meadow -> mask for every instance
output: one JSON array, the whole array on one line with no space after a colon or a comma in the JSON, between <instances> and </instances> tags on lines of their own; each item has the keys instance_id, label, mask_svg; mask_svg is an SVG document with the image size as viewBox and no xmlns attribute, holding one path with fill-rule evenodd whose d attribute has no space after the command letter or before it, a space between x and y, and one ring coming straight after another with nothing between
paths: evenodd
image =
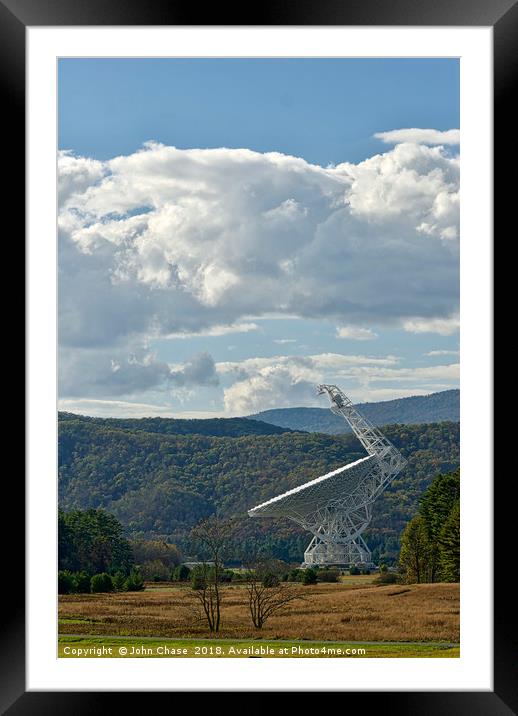
<instances>
[{"instance_id":1,"label":"meadow","mask_svg":"<svg viewBox=\"0 0 518 716\"><path fill-rule=\"evenodd\" d=\"M306 642L346 643L375 642L400 652L405 651L404 645L428 644L428 651L459 643L459 584L376 585L370 578L360 577L336 584L298 585L287 584L286 589L296 589L303 597L292 602L281 612L272 616L260 631L253 628L247 608L247 594L244 585L232 584L223 587L222 626L215 642L247 640L263 644L282 641L299 644ZM162 583L148 585L144 592L73 595L61 595L59 601L59 632L63 638L84 640L84 644L92 642L92 638L151 637L160 640L169 639L179 643L186 640L190 648L211 636L204 622L197 617L192 591L188 585ZM454 648L450 655L458 655ZM397 655L376 653L371 655ZM413 654L397 653L402 656Z\"/></svg>"}]
</instances>

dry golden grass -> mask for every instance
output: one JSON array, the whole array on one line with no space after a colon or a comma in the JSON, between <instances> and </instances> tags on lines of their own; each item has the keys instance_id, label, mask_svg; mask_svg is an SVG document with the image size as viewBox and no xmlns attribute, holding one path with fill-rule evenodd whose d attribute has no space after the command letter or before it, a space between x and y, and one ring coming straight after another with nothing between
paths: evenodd
<instances>
[{"instance_id":1,"label":"dry golden grass","mask_svg":"<svg viewBox=\"0 0 518 716\"><path fill-rule=\"evenodd\" d=\"M260 632L253 628L247 609L246 591L243 586L231 585L223 587L222 626L219 635L226 638L292 639L350 641L422 641L459 642L459 584L386 585L349 586L342 584L319 584L305 587L286 585L288 589L301 589L305 599L290 603L284 612L272 616ZM196 622L189 607L193 602L193 595L188 587L171 586L163 589L151 589L138 593L127 593L60 596L59 631L63 634L100 634L172 637L200 637L209 636L204 622Z\"/></svg>"}]
</instances>

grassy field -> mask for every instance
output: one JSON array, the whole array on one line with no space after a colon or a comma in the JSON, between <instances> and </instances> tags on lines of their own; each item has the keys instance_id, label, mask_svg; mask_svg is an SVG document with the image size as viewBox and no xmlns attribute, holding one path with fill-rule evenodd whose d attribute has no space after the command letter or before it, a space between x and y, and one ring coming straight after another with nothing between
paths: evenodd
<instances>
[{"instance_id":1,"label":"grassy field","mask_svg":"<svg viewBox=\"0 0 518 716\"><path fill-rule=\"evenodd\" d=\"M459 656L459 647L455 645L424 643L417 644L395 643L358 643L305 641L301 642L276 640L252 641L221 639L204 640L196 639L167 639L122 637L95 637L61 636L59 640L58 656L66 658L287 658L410 658L414 657L427 658L450 658Z\"/></svg>"},{"instance_id":2,"label":"grassy field","mask_svg":"<svg viewBox=\"0 0 518 716\"><path fill-rule=\"evenodd\" d=\"M223 586L222 625L218 640L252 640L265 644L281 640L297 642L386 642L386 648L395 649L394 642L458 644L459 640L459 584L390 585L380 587L365 579L334 584L320 584L304 587L292 584L286 587L302 590L303 598L290 603L284 611L271 617L260 632L253 628L247 608L246 590L242 585L234 584ZM60 596L59 604L59 633L76 637L153 637L157 639L190 640L205 640L208 635L205 623L196 619L193 610L193 594L189 587L175 584L150 585L144 592Z\"/></svg>"}]
</instances>

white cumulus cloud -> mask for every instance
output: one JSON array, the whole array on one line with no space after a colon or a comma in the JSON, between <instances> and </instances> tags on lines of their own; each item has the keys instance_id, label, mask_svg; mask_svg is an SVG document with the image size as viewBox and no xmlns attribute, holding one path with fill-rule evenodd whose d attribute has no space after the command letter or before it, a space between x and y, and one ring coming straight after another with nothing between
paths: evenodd
<instances>
[{"instance_id":1,"label":"white cumulus cloud","mask_svg":"<svg viewBox=\"0 0 518 716\"><path fill-rule=\"evenodd\" d=\"M453 316L442 318L416 318L405 320L403 326L406 331L414 333L436 333L442 335L450 335L458 331L460 326L460 320L458 314Z\"/></svg>"},{"instance_id":2,"label":"white cumulus cloud","mask_svg":"<svg viewBox=\"0 0 518 716\"><path fill-rule=\"evenodd\" d=\"M340 338L363 341L376 339L377 335L375 332L368 328L356 326L343 326L337 328L336 333L337 337Z\"/></svg>"},{"instance_id":3,"label":"white cumulus cloud","mask_svg":"<svg viewBox=\"0 0 518 716\"><path fill-rule=\"evenodd\" d=\"M424 355L428 357L436 357L448 355L458 355L459 351L458 350L436 349L437 350L432 350L425 353Z\"/></svg>"},{"instance_id":4,"label":"white cumulus cloud","mask_svg":"<svg viewBox=\"0 0 518 716\"><path fill-rule=\"evenodd\" d=\"M457 128L443 131L434 129L406 128L376 133L374 137L390 144L403 143L413 143L435 145L458 145L460 142L460 132Z\"/></svg>"},{"instance_id":5,"label":"white cumulus cloud","mask_svg":"<svg viewBox=\"0 0 518 716\"><path fill-rule=\"evenodd\" d=\"M232 384L223 391L226 415L245 415L276 407L294 407L322 404L315 392L316 383L339 381L355 401L381 400L415 394L424 394L457 386L459 375L459 363L424 367L403 367L396 356L372 356L326 353L307 356L277 356L269 358L251 358L236 362L221 362L216 364L217 373L233 380Z\"/></svg>"},{"instance_id":6,"label":"white cumulus cloud","mask_svg":"<svg viewBox=\"0 0 518 716\"><path fill-rule=\"evenodd\" d=\"M168 365L156 357L144 363L145 346L151 339L168 336L215 335L257 329L249 317L290 316L332 320L359 335L367 324L399 326L418 332L425 326L443 332L458 309L458 215L459 161L440 146L402 143L361 163L322 167L293 156L240 149L180 149L150 142L137 152L102 162L66 152L59 154L60 205L59 210L59 325L64 377L61 382L69 394L103 398L103 394L126 395L173 382ZM135 364L127 362L132 351L140 356Z\"/></svg>"},{"instance_id":7,"label":"white cumulus cloud","mask_svg":"<svg viewBox=\"0 0 518 716\"><path fill-rule=\"evenodd\" d=\"M195 332L170 333L166 338L176 338L185 339L197 336L222 336L237 333L246 333L259 330L259 326L255 323L251 322L244 322L228 325L215 325L209 328Z\"/></svg>"}]
</instances>

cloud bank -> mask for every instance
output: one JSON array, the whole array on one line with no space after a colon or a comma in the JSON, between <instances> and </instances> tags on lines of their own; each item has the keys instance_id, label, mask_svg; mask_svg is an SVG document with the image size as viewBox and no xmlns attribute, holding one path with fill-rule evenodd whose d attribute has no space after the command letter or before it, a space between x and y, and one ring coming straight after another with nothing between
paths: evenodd
<instances>
[{"instance_id":1,"label":"cloud bank","mask_svg":"<svg viewBox=\"0 0 518 716\"><path fill-rule=\"evenodd\" d=\"M347 355L327 353L303 357L283 356L268 358L254 358L239 362L218 363L216 367L221 376L232 372L237 381L224 391L225 410L229 414L245 415L270 408L280 407L278 397L282 394L282 406L293 407L304 405L323 405L315 393L315 385L331 375L348 387L347 392L354 400L358 397L363 400L382 400L405 395L425 394L433 391L456 386L459 376L459 364L411 368L400 366L397 356L372 357L361 355Z\"/></svg>"},{"instance_id":2,"label":"cloud bank","mask_svg":"<svg viewBox=\"0 0 518 716\"><path fill-rule=\"evenodd\" d=\"M293 156L240 149L180 149L151 142L135 153L102 162L62 151L59 157L59 294L60 298L61 388L64 396L95 397L133 395L165 385L217 385L210 355L176 371L151 353L149 340L169 336L216 335L257 329L252 319L273 315L334 320L350 337L371 338L368 325L403 327L410 331L450 331L458 311L458 225L459 159L441 146L453 141L432 141L435 135L407 135L400 132L432 132L436 130L397 130L389 141L402 142L386 152L359 163L322 167ZM282 367L245 378L256 381L255 390L261 392L261 381L272 384L283 376ZM292 390L295 398L298 384L295 380Z\"/></svg>"}]
</instances>

